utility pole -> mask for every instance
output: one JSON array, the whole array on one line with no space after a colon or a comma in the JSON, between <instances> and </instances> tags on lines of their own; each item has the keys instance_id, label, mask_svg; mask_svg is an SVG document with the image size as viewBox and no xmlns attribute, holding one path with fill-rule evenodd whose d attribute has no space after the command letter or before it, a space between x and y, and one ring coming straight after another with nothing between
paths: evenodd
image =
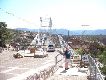
<instances>
[{"instance_id":1,"label":"utility pole","mask_svg":"<svg viewBox=\"0 0 106 80\"><path fill-rule=\"evenodd\" d=\"M67 37L68 35L67 40L67 44L69 41L69 31L68 29L68 33Z\"/></svg>"},{"instance_id":2,"label":"utility pole","mask_svg":"<svg viewBox=\"0 0 106 80\"><path fill-rule=\"evenodd\" d=\"M49 26L50 32L49 30L50 38L51 40L52 29L51 31L52 25L52 20L50 16L49 22Z\"/></svg>"}]
</instances>

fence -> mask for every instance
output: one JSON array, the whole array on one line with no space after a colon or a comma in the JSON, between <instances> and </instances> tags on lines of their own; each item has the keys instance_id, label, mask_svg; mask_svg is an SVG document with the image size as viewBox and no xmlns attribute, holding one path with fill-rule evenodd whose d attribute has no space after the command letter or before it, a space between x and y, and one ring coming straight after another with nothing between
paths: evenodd
<instances>
[{"instance_id":1,"label":"fence","mask_svg":"<svg viewBox=\"0 0 106 80\"><path fill-rule=\"evenodd\" d=\"M60 62L62 61L62 56L63 55L59 54L55 57L55 65L56 65Z\"/></svg>"},{"instance_id":2,"label":"fence","mask_svg":"<svg viewBox=\"0 0 106 80\"><path fill-rule=\"evenodd\" d=\"M103 76L100 71L96 63L96 60L89 55L88 55L90 67L89 65L90 75L90 77L89 75L90 80L104 80Z\"/></svg>"}]
</instances>

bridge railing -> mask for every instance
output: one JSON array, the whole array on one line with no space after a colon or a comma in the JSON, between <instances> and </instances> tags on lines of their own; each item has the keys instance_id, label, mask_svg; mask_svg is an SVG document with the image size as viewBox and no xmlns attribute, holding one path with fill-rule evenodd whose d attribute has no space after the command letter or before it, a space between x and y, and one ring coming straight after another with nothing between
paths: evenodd
<instances>
[{"instance_id":1,"label":"bridge railing","mask_svg":"<svg viewBox=\"0 0 106 80\"><path fill-rule=\"evenodd\" d=\"M56 72L54 71L57 71L59 67L60 64L61 66L62 56L61 54L57 54L55 58L55 65L50 66L45 69L38 72L39 73L34 73L34 74L29 76L24 80L45 80L51 76Z\"/></svg>"},{"instance_id":2,"label":"bridge railing","mask_svg":"<svg viewBox=\"0 0 106 80\"><path fill-rule=\"evenodd\" d=\"M90 75L90 77L89 75L90 80L104 80L104 78L100 71L100 70L97 65L96 62L96 60L89 55L88 55L90 67L89 65Z\"/></svg>"}]
</instances>

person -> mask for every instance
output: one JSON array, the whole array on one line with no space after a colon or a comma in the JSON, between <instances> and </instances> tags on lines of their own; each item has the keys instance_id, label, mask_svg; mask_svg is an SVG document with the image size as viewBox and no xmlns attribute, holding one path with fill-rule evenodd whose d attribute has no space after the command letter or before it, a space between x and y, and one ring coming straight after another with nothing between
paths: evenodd
<instances>
[{"instance_id":1,"label":"person","mask_svg":"<svg viewBox=\"0 0 106 80\"><path fill-rule=\"evenodd\" d=\"M66 49L64 53L65 61L65 70L66 70L70 69L68 67L68 63L70 62L71 52L70 52L68 47L66 47Z\"/></svg>"}]
</instances>

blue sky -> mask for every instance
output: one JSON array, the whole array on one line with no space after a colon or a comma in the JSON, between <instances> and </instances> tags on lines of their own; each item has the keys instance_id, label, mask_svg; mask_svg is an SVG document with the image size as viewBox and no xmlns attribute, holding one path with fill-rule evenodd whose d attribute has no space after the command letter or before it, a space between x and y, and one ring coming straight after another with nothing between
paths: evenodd
<instances>
[{"instance_id":1,"label":"blue sky","mask_svg":"<svg viewBox=\"0 0 106 80\"><path fill-rule=\"evenodd\" d=\"M36 29L40 27L40 17L47 18L51 17L53 21L53 28L60 28L73 30L88 29L106 29L106 0L0 0L0 21L3 21L7 23L8 24L8 28L15 28L20 27ZM90 25L88 26L81 26L83 25ZM9 12L9 14L7 13L5 12Z\"/></svg>"}]
</instances>

